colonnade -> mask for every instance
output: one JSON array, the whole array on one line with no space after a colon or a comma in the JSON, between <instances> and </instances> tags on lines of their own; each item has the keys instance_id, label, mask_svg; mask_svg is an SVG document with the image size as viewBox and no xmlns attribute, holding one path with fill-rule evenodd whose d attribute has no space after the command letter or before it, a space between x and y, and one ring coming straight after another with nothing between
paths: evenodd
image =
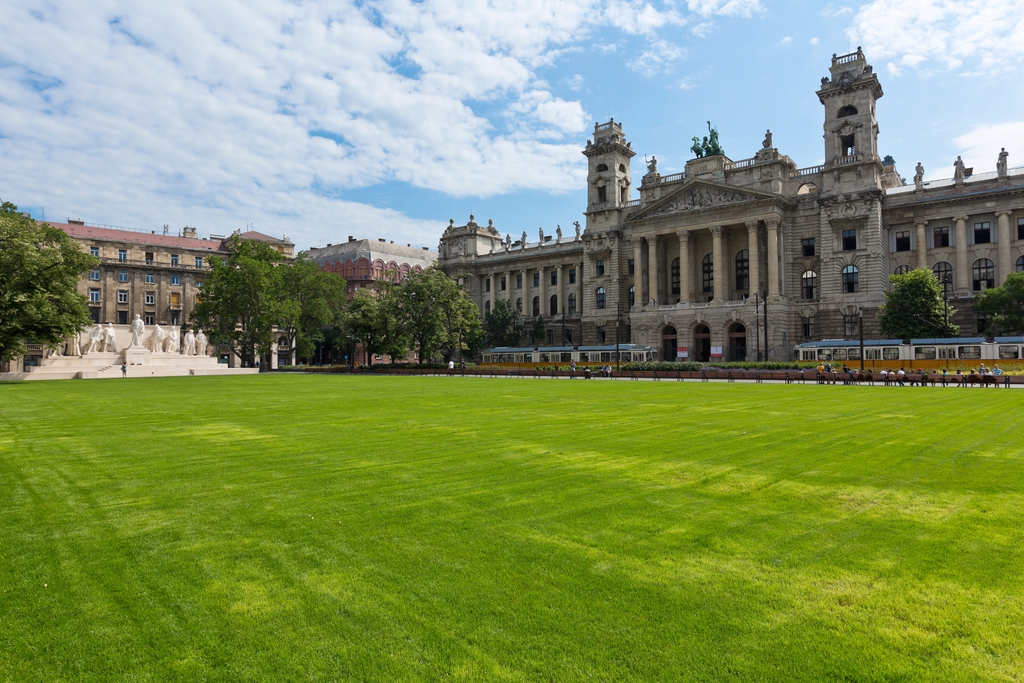
<instances>
[{"instance_id":1,"label":"colonnade","mask_svg":"<svg viewBox=\"0 0 1024 683\"><path fill-rule=\"evenodd\" d=\"M968 225L971 216L963 214L953 216L954 230L955 263L954 284L957 290L966 291L971 289L971 266L969 262ZM1015 265L1013 261L1011 247L1012 243L1010 218L1012 211L996 211L996 245L997 251L996 272L996 285L1001 286L1009 273L1014 272ZM937 223L937 220L920 220L914 223L916 231L916 259L918 268L929 268L928 257L928 243L926 230L929 223Z\"/></svg>"},{"instance_id":2,"label":"colonnade","mask_svg":"<svg viewBox=\"0 0 1024 683\"><path fill-rule=\"evenodd\" d=\"M556 315L561 315L562 308L569 314L567 299L568 293L575 294L575 310L573 314L578 315L582 312L583 295L582 286L583 262L575 262L554 266L539 266L535 268L523 268L490 273L482 277L484 282L490 281L490 291L484 293L485 300L489 301L491 311L499 298L506 300L514 307L518 298L522 298L522 314L524 318L534 318L532 301L535 296L539 298L539 314L544 317L551 317L549 301L550 294L557 295L557 308ZM556 280L553 291L549 292L551 273L557 273ZM570 269L575 269L575 283L569 283L568 279ZM506 287L503 293L500 289L501 277L505 277ZM538 274L538 286L534 287L532 280L534 274ZM522 277L522 288L517 288L517 275Z\"/></svg>"}]
</instances>

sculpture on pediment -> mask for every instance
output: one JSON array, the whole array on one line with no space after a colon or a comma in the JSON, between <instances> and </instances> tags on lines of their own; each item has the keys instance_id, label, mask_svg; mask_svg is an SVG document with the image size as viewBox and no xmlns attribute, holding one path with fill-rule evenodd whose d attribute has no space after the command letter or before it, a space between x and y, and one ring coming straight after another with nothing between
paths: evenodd
<instances>
[{"instance_id":1,"label":"sculpture on pediment","mask_svg":"<svg viewBox=\"0 0 1024 683\"><path fill-rule=\"evenodd\" d=\"M1007 162L1008 154L1004 148L1002 148L998 156L997 165L997 175L999 178L1003 178L1007 177L1008 169L1008 160Z\"/></svg>"},{"instance_id":2,"label":"sculpture on pediment","mask_svg":"<svg viewBox=\"0 0 1024 683\"><path fill-rule=\"evenodd\" d=\"M770 149L773 147L772 134L769 128L766 132L766 135L763 141L762 146L763 149Z\"/></svg>"},{"instance_id":3,"label":"sculpture on pediment","mask_svg":"<svg viewBox=\"0 0 1024 683\"><path fill-rule=\"evenodd\" d=\"M449 224L445 232L448 233L454 230L455 228L454 223L454 219L450 219Z\"/></svg>"},{"instance_id":4,"label":"sculpture on pediment","mask_svg":"<svg viewBox=\"0 0 1024 683\"><path fill-rule=\"evenodd\" d=\"M691 149L694 153L696 158L702 158L720 155L724 155L724 149L720 146L719 135L717 129L713 127L710 121L707 121L709 135L704 137L702 142L697 136L692 138L693 142Z\"/></svg>"},{"instance_id":5,"label":"sculpture on pediment","mask_svg":"<svg viewBox=\"0 0 1024 683\"><path fill-rule=\"evenodd\" d=\"M914 181L916 189L920 190L924 189L923 178L925 170L921 162L918 162L915 170Z\"/></svg>"},{"instance_id":6,"label":"sculpture on pediment","mask_svg":"<svg viewBox=\"0 0 1024 683\"><path fill-rule=\"evenodd\" d=\"M960 156L959 155L954 163L954 183L961 186L965 180L965 165Z\"/></svg>"},{"instance_id":7,"label":"sculpture on pediment","mask_svg":"<svg viewBox=\"0 0 1024 683\"><path fill-rule=\"evenodd\" d=\"M525 249L527 244L527 235L526 231L523 231L521 241L521 248Z\"/></svg>"},{"instance_id":8,"label":"sculpture on pediment","mask_svg":"<svg viewBox=\"0 0 1024 683\"><path fill-rule=\"evenodd\" d=\"M539 246L542 247L544 246L544 240L545 242L543 227L539 228Z\"/></svg>"},{"instance_id":9,"label":"sculpture on pediment","mask_svg":"<svg viewBox=\"0 0 1024 683\"><path fill-rule=\"evenodd\" d=\"M695 136L691 139L693 140L693 144L690 149L694 154L696 158L703 158L704 154L704 149L702 145L699 137Z\"/></svg>"},{"instance_id":10,"label":"sculpture on pediment","mask_svg":"<svg viewBox=\"0 0 1024 683\"><path fill-rule=\"evenodd\" d=\"M506 234L506 237L504 243L504 249L507 253L510 250L512 241L511 238L510 234Z\"/></svg>"},{"instance_id":11,"label":"sculpture on pediment","mask_svg":"<svg viewBox=\"0 0 1024 683\"><path fill-rule=\"evenodd\" d=\"M657 161L656 156L652 156L651 160L647 164L648 173L657 173Z\"/></svg>"},{"instance_id":12,"label":"sculpture on pediment","mask_svg":"<svg viewBox=\"0 0 1024 683\"><path fill-rule=\"evenodd\" d=\"M561 225L556 225L556 243L561 245L562 241L562 232L560 226Z\"/></svg>"},{"instance_id":13,"label":"sculpture on pediment","mask_svg":"<svg viewBox=\"0 0 1024 683\"><path fill-rule=\"evenodd\" d=\"M656 210L650 215L658 215L667 213L680 212L745 201L749 201L751 197L742 193L725 190L715 187L709 187L691 186L688 190L684 190L677 198Z\"/></svg>"},{"instance_id":14,"label":"sculpture on pediment","mask_svg":"<svg viewBox=\"0 0 1024 683\"><path fill-rule=\"evenodd\" d=\"M490 247L489 252L493 254L495 250L495 240L493 236L491 236L490 239Z\"/></svg>"},{"instance_id":15,"label":"sculpture on pediment","mask_svg":"<svg viewBox=\"0 0 1024 683\"><path fill-rule=\"evenodd\" d=\"M581 226L579 221L574 221L575 231L575 237L574 241L579 241L581 238Z\"/></svg>"}]
</instances>

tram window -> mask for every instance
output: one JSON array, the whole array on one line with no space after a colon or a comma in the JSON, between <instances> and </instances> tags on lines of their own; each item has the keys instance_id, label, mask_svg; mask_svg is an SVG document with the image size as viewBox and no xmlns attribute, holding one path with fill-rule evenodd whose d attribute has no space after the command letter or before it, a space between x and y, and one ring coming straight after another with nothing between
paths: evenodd
<instances>
[{"instance_id":1,"label":"tram window","mask_svg":"<svg viewBox=\"0 0 1024 683\"><path fill-rule=\"evenodd\" d=\"M837 348L832 350L832 360L847 360L847 354L846 349L841 348Z\"/></svg>"},{"instance_id":2,"label":"tram window","mask_svg":"<svg viewBox=\"0 0 1024 683\"><path fill-rule=\"evenodd\" d=\"M974 360L981 359L981 346L958 346L958 352L959 358L965 360Z\"/></svg>"},{"instance_id":3,"label":"tram window","mask_svg":"<svg viewBox=\"0 0 1024 683\"><path fill-rule=\"evenodd\" d=\"M939 359L944 360L956 359L956 351L955 347L939 347L938 351L938 355Z\"/></svg>"},{"instance_id":4,"label":"tram window","mask_svg":"<svg viewBox=\"0 0 1024 683\"><path fill-rule=\"evenodd\" d=\"M611 361L611 353L607 352L601 352L600 357L601 362L607 362Z\"/></svg>"},{"instance_id":5,"label":"tram window","mask_svg":"<svg viewBox=\"0 0 1024 683\"><path fill-rule=\"evenodd\" d=\"M818 349L818 360L832 360L832 349Z\"/></svg>"},{"instance_id":6,"label":"tram window","mask_svg":"<svg viewBox=\"0 0 1024 683\"><path fill-rule=\"evenodd\" d=\"M848 359L852 361L853 360L861 360L860 348L849 348L848 351Z\"/></svg>"},{"instance_id":7,"label":"tram window","mask_svg":"<svg viewBox=\"0 0 1024 683\"><path fill-rule=\"evenodd\" d=\"M883 360L899 360L899 347L885 347L883 350Z\"/></svg>"},{"instance_id":8,"label":"tram window","mask_svg":"<svg viewBox=\"0 0 1024 683\"><path fill-rule=\"evenodd\" d=\"M999 359L1019 359L1019 347L1015 345L1001 345L999 348Z\"/></svg>"},{"instance_id":9,"label":"tram window","mask_svg":"<svg viewBox=\"0 0 1024 683\"><path fill-rule=\"evenodd\" d=\"M545 362L550 362L550 354L548 353L540 353L540 362L544 363Z\"/></svg>"},{"instance_id":10,"label":"tram window","mask_svg":"<svg viewBox=\"0 0 1024 683\"><path fill-rule=\"evenodd\" d=\"M560 361L563 362L569 362L572 360L572 356L571 352L562 352L560 356Z\"/></svg>"},{"instance_id":11,"label":"tram window","mask_svg":"<svg viewBox=\"0 0 1024 683\"><path fill-rule=\"evenodd\" d=\"M866 348L865 351L865 360L881 360L881 349L875 348Z\"/></svg>"},{"instance_id":12,"label":"tram window","mask_svg":"<svg viewBox=\"0 0 1024 683\"><path fill-rule=\"evenodd\" d=\"M532 353L528 353L523 355L523 362L528 363L534 362L533 361L533 355Z\"/></svg>"},{"instance_id":13,"label":"tram window","mask_svg":"<svg viewBox=\"0 0 1024 683\"><path fill-rule=\"evenodd\" d=\"M914 356L915 360L935 360L937 357L936 347L929 347L915 347L914 352Z\"/></svg>"},{"instance_id":14,"label":"tram window","mask_svg":"<svg viewBox=\"0 0 1024 683\"><path fill-rule=\"evenodd\" d=\"M580 352L580 362L589 362L589 353L587 352Z\"/></svg>"}]
</instances>

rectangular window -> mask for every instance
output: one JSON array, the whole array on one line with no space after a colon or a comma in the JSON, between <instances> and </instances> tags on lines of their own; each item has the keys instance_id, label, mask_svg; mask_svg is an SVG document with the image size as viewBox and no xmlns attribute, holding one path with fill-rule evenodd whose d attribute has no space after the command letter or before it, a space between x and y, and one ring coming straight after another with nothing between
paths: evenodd
<instances>
[{"instance_id":1,"label":"rectangular window","mask_svg":"<svg viewBox=\"0 0 1024 683\"><path fill-rule=\"evenodd\" d=\"M170 300L171 306L180 306L181 302L181 294L177 292L172 292L170 296Z\"/></svg>"},{"instance_id":2,"label":"rectangular window","mask_svg":"<svg viewBox=\"0 0 1024 683\"><path fill-rule=\"evenodd\" d=\"M506 277L501 275L500 280L500 290L502 291L506 291L507 287Z\"/></svg>"},{"instance_id":3,"label":"rectangular window","mask_svg":"<svg viewBox=\"0 0 1024 683\"><path fill-rule=\"evenodd\" d=\"M99 247L92 246L94 247L90 247L90 255L94 257L99 257L100 255L100 251Z\"/></svg>"},{"instance_id":4,"label":"rectangular window","mask_svg":"<svg viewBox=\"0 0 1024 683\"><path fill-rule=\"evenodd\" d=\"M974 244L983 244L991 242L991 237L990 222L980 222L974 224Z\"/></svg>"},{"instance_id":5,"label":"rectangular window","mask_svg":"<svg viewBox=\"0 0 1024 683\"><path fill-rule=\"evenodd\" d=\"M813 257L815 254L815 239L813 238L802 239L802 255L805 257Z\"/></svg>"},{"instance_id":6,"label":"rectangular window","mask_svg":"<svg viewBox=\"0 0 1024 683\"><path fill-rule=\"evenodd\" d=\"M813 323L813 317L806 317L802 319L802 334L804 338L811 338L814 336Z\"/></svg>"},{"instance_id":7,"label":"rectangular window","mask_svg":"<svg viewBox=\"0 0 1024 683\"><path fill-rule=\"evenodd\" d=\"M89 301L92 303L99 303L100 299L100 289L89 289Z\"/></svg>"},{"instance_id":8,"label":"rectangular window","mask_svg":"<svg viewBox=\"0 0 1024 683\"><path fill-rule=\"evenodd\" d=\"M520 274L516 276L516 288L518 289L522 289L523 287L523 278L522 274Z\"/></svg>"},{"instance_id":9,"label":"rectangular window","mask_svg":"<svg viewBox=\"0 0 1024 683\"><path fill-rule=\"evenodd\" d=\"M117 302L120 304L127 304L129 301L129 292L126 290L118 290L117 297Z\"/></svg>"},{"instance_id":10,"label":"rectangular window","mask_svg":"<svg viewBox=\"0 0 1024 683\"><path fill-rule=\"evenodd\" d=\"M203 286L203 282L202 281L198 281L194 283L196 288L200 288Z\"/></svg>"},{"instance_id":11,"label":"rectangular window","mask_svg":"<svg viewBox=\"0 0 1024 683\"><path fill-rule=\"evenodd\" d=\"M150 313L146 313L144 317L144 321L146 325L155 325L155 315Z\"/></svg>"},{"instance_id":12,"label":"rectangular window","mask_svg":"<svg viewBox=\"0 0 1024 683\"><path fill-rule=\"evenodd\" d=\"M549 329L547 330L546 331L546 343L551 344L555 343L554 342L554 331L550 329Z\"/></svg>"},{"instance_id":13,"label":"rectangular window","mask_svg":"<svg viewBox=\"0 0 1024 683\"><path fill-rule=\"evenodd\" d=\"M844 230L842 233L842 247L844 251L851 251L857 249L856 230Z\"/></svg>"},{"instance_id":14,"label":"rectangular window","mask_svg":"<svg viewBox=\"0 0 1024 683\"><path fill-rule=\"evenodd\" d=\"M936 347L916 347L914 350L914 354L915 360L935 360L937 356L937 352Z\"/></svg>"},{"instance_id":15,"label":"rectangular window","mask_svg":"<svg viewBox=\"0 0 1024 683\"><path fill-rule=\"evenodd\" d=\"M489 277L485 278L484 287L484 291L486 292L490 292L491 290L491 279L492 278Z\"/></svg>"},{"instance_id":16,"label":"rectangular window","mask_svg":"<svg viewBox=\"0 0 1024 683\"><path fill-rule=\"evenodd\" d=\"M128 272L124 270L118 270L118 281L124 283L129 282Z\"/></svg>"},{"instance_id":17,"label":"rectangular window","mask_svg":"<svg viewBox=\"0 0 1024 683\"><path fill-rule=\"evenodd\" d=\"M118 260L121 261L127 261L128 255L128 254L127 250L121 249L122 250L118 250Z\"/></svg>"},{"instance_id":18,"label":"rectangular window","mask_svg":"<svg viewBox=\"0 0 1024 683\"><path fill-rule=\"evenodd\" d=\"M634 259L629 259L628 262L628 274L632 275L635 274L635 264Z\"/></svg>"},{"instance_id":19,"label":"rectangular window","mask_svg":"<svg viewBox=\"0 0 1024 683\"><path fill-rule=\"evenodd\" d=\"M100 269L92 269L89 274L89 279L95 281L100 281Z\"/></svg>"},{"instance_id":20,"label":"rectangular window","mask_svg":"<svg viewBox=\"0 0 1024 683\"><path fill-rule=\"evenodd\" d=\"M171 315L171 325L174 326L179 326L180 324L180 316L176 313Z\"/></svg>"},{"instance_id":21,"label":"rectangular window","mask_svg":"<svg viewBox=\"0 0 1024 683\"><path fill-rule=\"evenodd\" d=\"M152 273L146 273L145 276L145 283L150 284L154 284L155 282L155 275Z\"/></svg>"},{"instance_id":22,"label":"rectangular window","mask_svg":"<svg viewBox=\"0 0 1024 683\"><path fill-rule=\"evenodd\" d=\"M173 253L170 257L172 266L176 266L179 265L179 255Z\"/></svg>"},{"instance_id":23,"label":"rectangular window","mask_svg":"<svg viewBox=\"0 0 1024 683\"><path fill-rule=\"evenodd\" d=\"M171 280L170 284L173 285L180 285L180 274L175 273L171 275Z\"/></svg>"},{"instance_id":24,"label":"rectangular window","mask_svg":"<svg viewBox=\"0 0 1024 683\"><path fill-rule=\"evenodd\" d=\"M933 229L933 239L935 248L942 248L950 246L949 237L949 227L938 227Z\"/></svg>"},{"instance_id":25,"label":"rectangular window","mask_svg":"<svg viewBox=\"0 0 1024 683\"><path fill-rule=\"evenodd\" d=\"M195 257L194 263L196 268L202 268L203 266L203 258L201 257Z\"/></svg>"},{"instance_id":26,"label":"rectangular window","mask_svg":"<svg viewBox=\"0 0 1024 683\"><path fill-rule=\"evenodd\" d=\"M145 292L145 305L155 305L155 292Z\"/></svg>"},{"instance_id":27,"label":"rectangular window","mask_svg":"<svg viewBox=\"0 0 1024 683\"><path fill-rule=\"evenodd\" d=\"M847 360L847 352L845 348L834 348L832 355L833 360Z\"/></svg>"},{"instance_id":28,"label":"rectangular window","mask_svg":"<svg viewBox=\"0 0 1024 683\"><path fill-rule=\"evenodd\" d=\"M883 360L899 360L900 347L884 347L883 350Z\"/></svg>"},{"instance_id":29,"label":"rectangular window","mask_svg":"<svg viewBox=\"0 0 1024 683\"><path fill-rule=\"evenodd\" d=\"M558 283L558 270L552 270L550 277L550 284L555 287Z\"/></svg>"},{"instance_id":30,"label":"rectangular window","mask_svg":"<svg viewBox=\"0 0 1024 683\"><path fill-rule=\"evenodd\" d=\"M881 354L882 350L877 348L866 348L864 354L866 360L881 360Z\"/></svg>"},{"instance_id":31,"label":"rectangular window","mask_svg":"<svg viewBox=\"0 0 1024 683\"><path fill-rule=\"evenodd\" d=\"M910 240L910 232L908 231L895 232L895 250L898 252L910 251L911 247Z\"/></svg>"},{"instance_id":32,"label":"rectangular window","mask_svg":"<svg viewBox=\"0 0 1024 683\"><path fill-rule=\"evenodd\" d=\"M533 275L533 287L535 288L539 288L540 284L540 273L536 271Z\"/></svg>"},{"instance_id":33,"label":"rectangular window","mask_svg":"<svg viewBox=\"0 0 1024 683\"><path fill-rule=\"evenodd\" d=\"M860 360L861 354L860 348L859 347L855 348L848 348L848 360L854 361L856 360Z\"/></svg>"},{"instance_id":34,"label":"rectangular window","mask_svg":"<svg viewBox=\"0 0 1024 683\"><path fill-rule=\"evenodd\" d=\"M1017 240L1024 240L1024 218L1019 218L1017 224Z\"/></svg>"},{"instance_id":35,"label":"rectangular window","mask_svg":"<svg viewBox=\"0 0 1024 683\"><path fill-rule=\"evenodd\" d=\"M976 360L981 359L981 346L960 346L958 349L958 355L960 359L969 360Z\"/></svg>"},{"instance_id":36,"label":"rectangular window","mask_svg":"<svg viewBox=\"0 0 1024 683\"><path fill-rule=\"evenodd\" d=\"M832 349L818 349L818 360L832 360Z\"/></svg>"},{"instance_id":37,"label":"rectangular window","mask_svg":"<svg viewBox=\"0 0 1024 683\"><path fill-rule=\"evenodd\" d=\"M1019 359L1019 347L1015 345L1002 345L998 347L999 358L1004 360L1013 359Z\"/></svg>"},{"instance_id":38,"label":"rectangular window","mask_svg":"<svg viewBox=\"0 0 1024 683\"><path fill-rule=\"evenodd\" d=\"M595 275L598 277L604 276L605 271L605 267L604 260L597 260L595 264Z\"/></svg>"},{"instance_id":39,"label":"rectangular window","mask_svg":"<svg viewBox=\"0 0 1024 683\"><path fill-rule=\"evenodd\" d=\"M597 327L597 339L598 343L603 343L606 341L605 328L603 327Z\"/></svg>"},{"instance_id":40,"label":"rectangular window","mask_svg":"<svg viewBox=\"0 0 1024 683\"><path fill-rule=\"evenodd\" d=\"M575 284L576 282L576 269L574 268L570 268L568 276L569 280L569 284Z\"/></svg>"},{"instance_id":41,"label":"rectangular window","mask_svg":"<svg viewBox=\"0 0 1024 683\"><path fill-rule=\"evenodd\" d=\"M152 264L154 259L154 257L153 252L145 252L145 259L147 264Z\"/></svg>"}]
</instances>

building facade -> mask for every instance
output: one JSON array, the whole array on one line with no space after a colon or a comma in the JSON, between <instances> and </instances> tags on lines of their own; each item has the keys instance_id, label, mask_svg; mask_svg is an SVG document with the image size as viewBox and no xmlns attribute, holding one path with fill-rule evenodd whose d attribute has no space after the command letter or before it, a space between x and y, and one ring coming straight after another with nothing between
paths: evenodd
<instances>
[{"instance_id":1,"label":"building facade","mask_svg":"<svg viewBox=\"0 0 1024 683\"><path fill-rule=\"evenodd\" d=\"M560 342L563 326L570 344L614 343L616 339L659 348L663 359L722 360L790 359L795 343L828 338L856 338L862 321L866 338L878 336L877 313L890 284L887 276L917 267L930 268L945 285L951 305L960 310L954 319L968 334L985 325L971 314L970 303L978 291L1001 284L1009 272L1024 270L1024 168L1008 169L1006 151L993 150L995 172L975 173L957 160L953 179L927 182L919 164L913 185L902 180L891 157L879 155L876 104L884 92L860 48L856 53L835 57L816 94L824 109L824 165L802 168L773 146L770 131L752 157L735 162L722 154L689 160L684 172L662 177L653 158L636 189L630 176L633 151L620 122L597 124L582 153L588 158L588 200L585 231L528 241L525 231L517 242L471 220L461 227L450 223L439 244L440 264L452 277L460 277L483 314L499 299L509 299L529 321L542 317L547 335L536 343Z\"/></svg>"}]
</instances>

